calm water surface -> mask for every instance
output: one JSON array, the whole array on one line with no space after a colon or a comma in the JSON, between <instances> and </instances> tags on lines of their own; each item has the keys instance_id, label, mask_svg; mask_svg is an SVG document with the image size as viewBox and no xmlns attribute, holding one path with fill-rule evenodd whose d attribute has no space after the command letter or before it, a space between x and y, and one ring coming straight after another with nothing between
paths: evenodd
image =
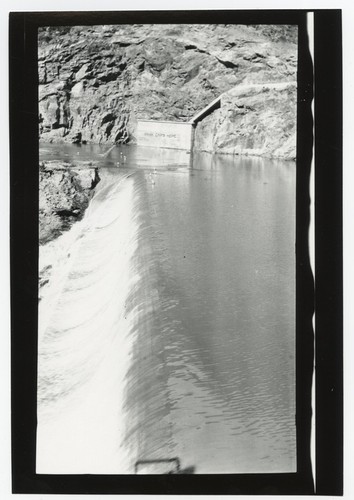
<instances>
[{"instance_id":1,"label":"calm water surface","mask_svg":"<svg viewBox=\"0 0 354 500\"><path fill-rule=\"evenodd\" d=\"M184 152L133 147L117 147L106 157L102 156L108 147L42 145L41 159L76 159L99 162L101 182L85 217L72 232L72 262L66 272L57 264L64 282L61 288L56 287L42 307L43 324L39 346L38 452L36 470L46 472L133 473L136 460L179 457L182 467L198 473L218 473L296 471L295 387L295 164L291 162L197 154L192 158Z\"/></svg>"}]
</instances>

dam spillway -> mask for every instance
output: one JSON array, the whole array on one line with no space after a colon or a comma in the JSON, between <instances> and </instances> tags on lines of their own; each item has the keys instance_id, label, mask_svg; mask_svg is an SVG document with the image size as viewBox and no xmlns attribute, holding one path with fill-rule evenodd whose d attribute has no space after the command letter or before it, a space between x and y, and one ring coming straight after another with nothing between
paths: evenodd
<instances>
[{"instance_id":1,"label":"dam spillway","mask_svg":"<svg viewBox=\"0 0 354 500\"><path fill-rule=\"evenodd\" d=\"M182 468L194 468L195 473L216 473L294 471L296 466L294 417L295 413L294 360L295 351L294 290L295 269L294 240L295 172L292 164L262 160L225 158L200 155L191 166L182 152L157 152L152 148L118 148L105 158L100 170L101 181L83 219L52 244L53 268L51 280L40 301L37 473L77 473L118 474L133 473L136 461L180 457ZM98 157L99 149L66 147L67 155ZM122 151L127 158L123 168L115 167Z\"/></svg>"}]
</instances>

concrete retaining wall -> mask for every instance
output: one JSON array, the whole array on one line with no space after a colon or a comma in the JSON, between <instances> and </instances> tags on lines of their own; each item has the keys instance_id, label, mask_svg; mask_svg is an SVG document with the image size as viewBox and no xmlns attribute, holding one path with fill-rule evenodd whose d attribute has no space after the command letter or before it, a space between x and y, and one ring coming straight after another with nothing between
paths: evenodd
<instances>
[{"instance_id":1,"label":"concrete retaining wall","mask_svg":"<svg viewBox=\"0 0 354 500\"><path fill-rule=\"evenodd\" d=\"M192 142L193 125L190 123L180 122L160 121L138 120L136 135L138 145L165 148L191 150Z\"/></svg>"}]
</instances>

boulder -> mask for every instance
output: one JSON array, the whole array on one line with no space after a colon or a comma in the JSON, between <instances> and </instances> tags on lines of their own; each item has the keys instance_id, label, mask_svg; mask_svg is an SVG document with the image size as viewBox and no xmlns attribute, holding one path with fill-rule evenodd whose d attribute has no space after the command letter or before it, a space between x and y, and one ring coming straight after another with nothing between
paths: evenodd
<instances>
[{"instance_id":1,"label":"boulder","mask_svg":"<svg viewBox=\"0 0 354 500\"><path fill-rule=\"evenodd\" d=\"M99 181L98 169L93 166L82 165L76 166L62 162L53 161L40 163L39 178L39 243L43 244L55 238L65 230L69 229L74 222L82 218L92 196L94 188Z\"/></svg>"}]
</instances>

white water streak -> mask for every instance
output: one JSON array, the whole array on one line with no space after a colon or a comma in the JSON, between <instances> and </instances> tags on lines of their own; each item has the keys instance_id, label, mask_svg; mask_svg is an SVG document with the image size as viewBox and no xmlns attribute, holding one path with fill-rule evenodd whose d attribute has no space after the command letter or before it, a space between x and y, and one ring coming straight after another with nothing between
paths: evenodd
<instances>
[{"instance_id":1,"label":"white water streak","mask_svg":"<svg viewBox=\"0 0 354 500\"><path fill-rule=\"evenodd\" d=\"M130 266L137 246L138 216L134 201L134 180L130 178L117 183L117 176L114 184L102 182L101 188L94 197L83 219L41 254L40 267L51 257L53 266L50 282L42 297L39 314L38 390L37 473L68 474L92 473L101 474L129 473L127 456L123 446L124 432L124 385L130 357L131 343L129 334L133 322L125 311L125 301L131 288L138 278Z\"/></svg>"}]
</instances>

